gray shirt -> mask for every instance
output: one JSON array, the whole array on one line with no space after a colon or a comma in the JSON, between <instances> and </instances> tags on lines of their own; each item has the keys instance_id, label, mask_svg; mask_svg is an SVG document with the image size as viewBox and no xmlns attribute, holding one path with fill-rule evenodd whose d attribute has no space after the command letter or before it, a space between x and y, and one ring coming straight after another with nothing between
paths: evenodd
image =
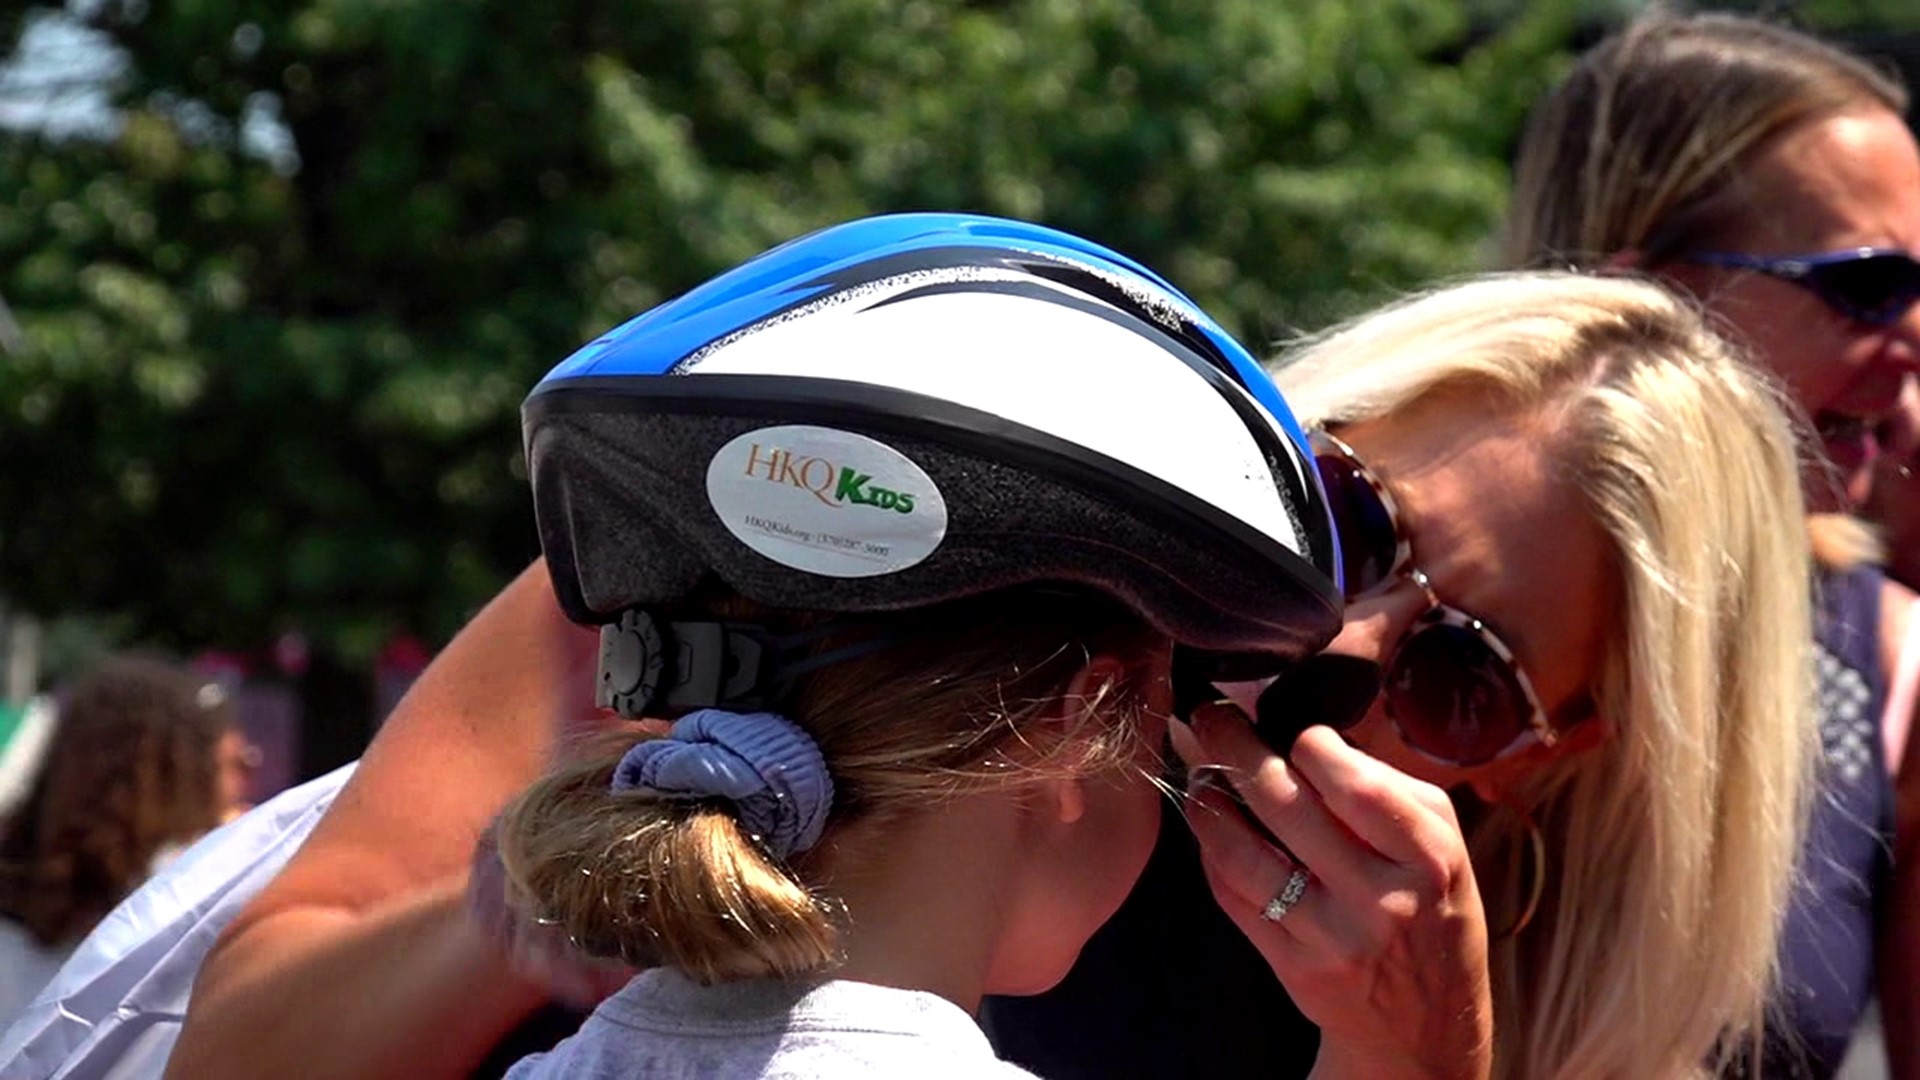
<instances>
[{"instance_id":1,"label":"gray shirt","mask_svg":"<svg viewBox=\"0 0 1920 1080\"><path fill-rule=\"evenodd\" d=\"M672 970L646 971L598 1007L577 1033L546 1053L529 1056L510 1068L506 1080L558 1077L573 1080L624 1080L640 1077L681 1080L758 1077L799 1080L821 1077L914 1077L918 1080L1032 1079L1034 1075L998 1059L971 1015L938 995L850 981L800 982L757 980L702 986Z\"/></svg>"}]
</instances>

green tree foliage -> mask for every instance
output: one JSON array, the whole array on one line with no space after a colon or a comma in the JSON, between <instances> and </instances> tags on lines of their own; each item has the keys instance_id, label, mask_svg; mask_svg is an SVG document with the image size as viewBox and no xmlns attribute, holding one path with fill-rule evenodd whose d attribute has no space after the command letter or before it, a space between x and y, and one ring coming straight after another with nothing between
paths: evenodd
<instances>
[{"instance_id":1,"label":"green tree foliage","mask_svg":"<svg viewBox=\"0 0 1920 1080\"><path fill-rule=\"evenodd\" d=\"M598 332L777 241L853 215L897 209L970 209L1040 220L1096 237L1161 269L1256 345L1350 312L1395 290L1476 266L1503 204L1507 152L1526 106L1559 69L1571 21L1566 5L1402 0L458 0L103 0L75 11L125 53L111 139L0 133L0 291L18 316L27 344L0 365L0 594L41 612L121 611L141 637L180 645L247 644L294 624L340 655L363 658L395 627L441 637L535 552L518 449L517 403L544 369ZM35 15L0 15L2 49Z\"/></svg>"}]
</instances>

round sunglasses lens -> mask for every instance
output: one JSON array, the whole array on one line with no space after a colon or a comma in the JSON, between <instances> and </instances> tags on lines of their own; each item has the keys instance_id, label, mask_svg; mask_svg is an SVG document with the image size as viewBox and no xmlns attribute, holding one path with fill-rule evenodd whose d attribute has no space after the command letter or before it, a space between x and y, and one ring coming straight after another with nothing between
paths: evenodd
<instances>
[{"instance_id":1,"label":"round sunglasses lens","mask_svg":"<svg viewBox=\"0 0 1920 1080\"><path fill-rule=\"evenodd\" d=\"M1316 462L1338 535L1345 575L1345 592L1348 597L1359 595L1379 584L1391 573L1398 545L1398 537L1392 517L1367 479L1354 464L1337 457L1320 456Z\"/></svg>"},{"instance_id":2,"label":"round sunglasses lens","mask_svg":"<svg viewBox=\"0 0 1920 1080\"><path fill-rule=\"evenodd\" d=\"M1415 630L1403 639L1390 664L1384 690L1387 705L1408 744L1432 757L1460 765L1475 765L1491 760L1518 739L1531 717L1531 708L1513 670L1474 629L1436 622Z\"/></svg>"}]
</instances>

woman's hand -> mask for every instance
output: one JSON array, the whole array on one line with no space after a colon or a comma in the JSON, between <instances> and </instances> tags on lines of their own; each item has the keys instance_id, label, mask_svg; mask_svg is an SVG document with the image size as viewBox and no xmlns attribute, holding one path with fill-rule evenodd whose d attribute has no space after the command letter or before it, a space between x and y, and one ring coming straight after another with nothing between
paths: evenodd
<instances>
[{"instance_id":1,"label":"woman's hand","mask_svg":"<svg viewBox=\"0 0 1920 1080\"><path fill-rule=\"evenodd\" d=\"M1485 918L1460 827L1446 794L1349 746L1331 728L1313 727L1299 737L1287 761L1260 742L1242 712L1227 703L1195 709L1190 739L1182 731L1175 743L1191 767L1206 770L1188 811L1215 898L1268 962L1298 1006L1324 1033L1316 1076L1419 1077L1486 1077L1491 1071L1492 1027ZM1287 886L1304 869L1305 890ZM1285 848L1259 833L1249 814Z\"/></svg>"}]
</instances>

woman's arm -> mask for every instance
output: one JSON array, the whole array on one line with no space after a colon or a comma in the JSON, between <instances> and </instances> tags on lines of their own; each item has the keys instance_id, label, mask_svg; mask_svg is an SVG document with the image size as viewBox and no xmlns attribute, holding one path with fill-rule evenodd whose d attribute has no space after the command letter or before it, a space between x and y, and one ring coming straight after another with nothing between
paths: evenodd
<instances>
[{"instance_id":1,"label":"woman's arm","mask_svg":"<svg viewBox=\"0 0 1920 1080\"><path fill-rule=\"evenodd\" d=\"M1912 590L1889 578L1882 583L1878 651L1886 686L1886 710L1881 720L1883 754L1888 768L1897 780L1905 756L1916 710L1920 708L1920 620L1914 617L1918 599Z\"/></svg>"},{"instance_id":2,"label":"woman's arm","mask_svg":"<svg viewBox=\"0 0 1920 1080\"><path fill-rule=\"evenodd\" d=\"M536 985L512 973L501 952L470 925L459 901L477 836L505 802L539 773L549 756L559 702L571 686L589 687L594 639L560 617L543 563L535 563L489 604L435 660L384 726L324 821L282 874L230 925L200 971L187 1021L170 1065L169 1076L429 1077L462 1075L545 996Z\"/></svg>"},{"instance_id":3,"label":"woman's arm","mask_svg":"<svg viewBox=\"0 0 1920 1080\"><path fill-rule=\"evenodd\" d=\"M1920 911L1920 759L1910 735L1917 700L1911 638L1920 630L1920 622L1915 619L1915 595L1905 587L1889 580L1882 590L1880 639L1883 668L1887 675L1889 712L1882 719L1883 738L1895 790L1895 830L1891 894L1882 900L1882 919L1877 951L1877 990L1884 1019L1884 1040L1892 1076L1920 1076L1920 921L1899 917L1899 913Z\"/></svg>"}]
</instances>

